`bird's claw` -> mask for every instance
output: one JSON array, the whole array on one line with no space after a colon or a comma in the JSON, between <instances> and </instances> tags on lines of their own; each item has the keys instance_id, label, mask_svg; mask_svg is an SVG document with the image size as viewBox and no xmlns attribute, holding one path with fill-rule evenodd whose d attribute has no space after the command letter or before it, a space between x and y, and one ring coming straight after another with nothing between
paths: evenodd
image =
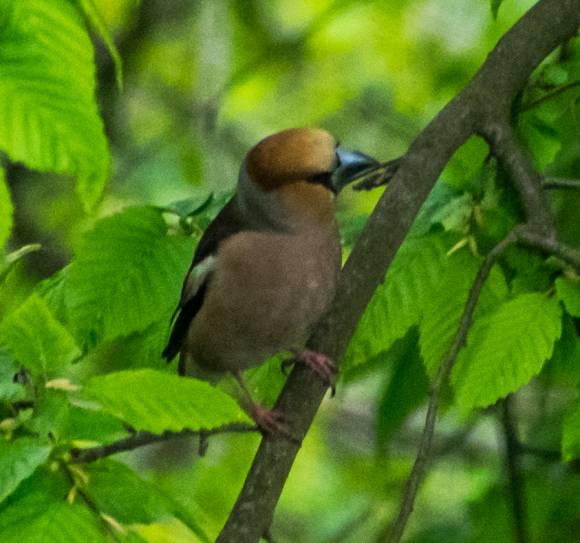
<instances>
[{"instance_id":1,"label":"bird's claw","mask_svg":"<svg viewBox=\"0 0 580 543\"><path fill-rule=\"evenodd\" d=\"M336 392L336 386L335 381L338 369L334 361L324 354L314 351L307 350L297 354L295 358L290 361L302 363L311 369L324 383L330 387L331 391L331 397L334 397ZM288 361L284 361L283 365Z\"/></svg>"},{"instance_id":2,"label":"bird's claw","mask_svg":"<svg viewBox=\"0 0 580 543\"><path fill-rule=\"evenodd\" d=\"M274 437L278 435L284 436L292 441L296 441L296 438L291 434L286 422L285 416L280 411L272 409L272 410L263 407L257 404L253 404L250 409L250 415L256 423L257 427L264 437Z\"/></svg>"}]
</instances>

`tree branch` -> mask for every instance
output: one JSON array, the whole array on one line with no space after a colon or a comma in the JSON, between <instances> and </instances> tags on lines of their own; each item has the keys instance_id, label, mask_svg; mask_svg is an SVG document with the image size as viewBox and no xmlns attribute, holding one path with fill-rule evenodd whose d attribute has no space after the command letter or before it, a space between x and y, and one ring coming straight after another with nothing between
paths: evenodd
<instances>
[{"instance_id":1,"label":"tree branch","mask_svg":"<svg viewBox=\"0 0 580 543\"><path fill-rule=\"evenodd\" d=\"M401 161L388 189L380 199L356 245L351 253L340 278L337 296L328 314L318 326L308 343L308 348L323 352L338 361L343 354L360 318L378 285L383 281L386 271L443 168L457 149L472 135L492 119L508 119L512 102L524 86L533 70L554 48L572 37L580 24L580 0L541 0L502 38L473 79L457 97L451 101L419 135ZM263 439L236 503L216 543L256 543L270 525L275 507L300 445L284 439ZM295 366L275 406L287 419L292 435L304 437L328 388L304 367ZM436 400L428 417L435 418L437 405Z\"/></svg>"},{"instance_id":2,"label":"tree branch","mask_svg":"<svg viewBox=\"0 0 580 543\"><path fill-rule=\"evenodd\" d=\"M514 540L518 543L526 543L529 541L528 534L524 483L520 468L520 450L511 405L512 398L509 396L502 401L501 421L505 446L506 464L506 470L508 475L514 528Z\"/></svg>"},{"instance_id":3,"label":"tree branch","mask_svg":"<svg viewBox=\"0 0 580 543\"><path fill-rule=\"evenodd\" d=\"M506 237L489 252L481 266L472 286L459 323L458 329L448 350L440 366L430 391L430 398L424 427L421 437L417 455L411 473L408 478L402 497L398 516L389 530L386 540L389 543L395 543L400 541L409 518L412 512L419 487L424 477L425 472L430 460L433 437L441 393L461 349L465 343L479 296L493 265L504 251L517 240L516 231L512 230Z\"/></svg>"},{"instance_id":4,"label":"tree branch","mask_svg":"<svg viewBox=\"0 0 580 543\"><path fill-rule=\"evenodd\" d=\"M148 445L162 442L181 437L188 437L198 435L202 439L214 435L228 433L238 433L257 432L258 430L255 426L244 424L232 424L223 427L196 431L187 429L179 432L175 432L167 431L161 434L155 434L147 432L138 432L115 442L105 445L88 448L74 448L69 451L71 457L70 464L89 463L111 455L136 449Z\"/></svg>"},{"instance_id":5,"label":"tree branch","mask_svg":"<svg viewBox=\"0 0 580 543\"><path fill-rule=\"evenodd\" d=\"M544 181L543 188L546 189L565 189L580 190L580 180L566 179L549 178Z\"/></svg>"}]
</instances>

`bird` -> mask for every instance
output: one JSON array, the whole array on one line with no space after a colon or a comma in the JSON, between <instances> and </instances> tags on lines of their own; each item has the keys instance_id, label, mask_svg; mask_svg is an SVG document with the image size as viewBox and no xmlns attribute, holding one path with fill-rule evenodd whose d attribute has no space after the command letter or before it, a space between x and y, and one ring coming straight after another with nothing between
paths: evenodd
<instances>
[{"instance_id":1,"label":"bird","mask_svg":"<svg viewBox=\"0 0 580 543\"><path fill-rule=\"evenodd\" d=\"M325 354L303 349L313 327L328 309L333 299L341 266L340 236L335 215L335 198L342 188L365 172L379 165L375 159L363 153L345 148L327 131L319 128L290 128L261 139L246 155L241 165L235 194L206 229L198 244L183 284L170 336L162 356L169 362L179 355L178 371L182 375L189 373L192 366L216 374L231 373L238 381L246 398L246 408L263 434L274 433L282 427L281 414L261 406L253 400L243 377L243 371L259 365L272 355L285 351L293 353L295 362L304 363L326 382L331 383L337 367Z\"/></svg>"}]
</instances>

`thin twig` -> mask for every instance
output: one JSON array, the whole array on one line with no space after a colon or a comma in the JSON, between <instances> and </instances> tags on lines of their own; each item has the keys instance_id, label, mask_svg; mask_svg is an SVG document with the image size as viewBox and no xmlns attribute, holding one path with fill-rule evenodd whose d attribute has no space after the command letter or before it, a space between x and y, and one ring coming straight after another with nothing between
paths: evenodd
<instances>
[{"instance_id":1,"label":"thin twig","mask_svg":"<svg viewBox=\"0 0 580 543\"><path fill-rule=\"evenodd\" d=\"M502 401L501 421L505 446L506 464L506 469L509 481L511 505L513 517L514 541L517 543L525 543L529 542L527 524L528 526L525 502L525 487L520 468L520 452L513 414L511 408L511 397L509 396Z\"/></svg>"},{"instance_id":2,"label":"thin twig","mask_svg":"<svg viewBox=\"0 0 580 543\"><path fill-rule=\"evenodd\" d=\"M556 88L537 99L526 104L521 107L520 112L526 112L537 107L542 104L558 96L563 93L580 86L580 80L578 80Z\"/></svg>"},{"instance_id":3,"label":"thin twig","mask_svg":"<svg viewBox=\"0 0 580 543\"><path fill-rule=\"evenodd\" d=\"M147 432L139 432L112 443L105 445L88 448L74 448L70 450L71 458L70 463L75 464L92 462L111 455L136 449L151 444L167 441L175 438L193 436L198 435L204 438L213 435L229 433L237 433L258 432L257 426L239 423L241 424L232 424L212 429L201 429L196 431L187 429L179 432L173 432L167 431L161 434L155 434Z\"/></svg>"},{"instance_id":4,"label":"thin twig","mask_svg":"<svg viewBox=\"0 0 580 543\"><path fill-rule=\"evenodd\" d=\"M481 128L482 134L488 142L492 152L508 175L518 195L525 212L527 225L537 231L545 235L553 235L555 231L554 218L546 195L542 190L543 180L541 175L537 172L531 159L521 145L513 129L507 120L500 120L494 119L483 124Z\"/></svg>"},{"instance_id":5,"label":"thin twig","mask_svg":"<svg viewBox=\"0 0 580 543\"><path fill-rule=\"evenodd\" d=\"M580 180L567 179L547 178L542 186L545 189L565 189L580 190Z\"/></svg>"},{"instance_id":6,"label":"thin twig","mask_svg":"<svg viewBox=\"0 0 580 543\"><path fill-rule=\"evenodd\" d=\"M97 517L107 533L108 533L116 543L121 543L116 529L106 518L102 513L93 499L83 487L83 486L77 479L73 472L73 468L62 461L61 466L71 486L70 492L78 493L90 511Z\"/></svg>"},{"instance_id":7,"label":"thin twig","mask_svg":"<svg viewBox=\"0 0 580 543\"><path fill-rule=\"evenodd\" d=\"M556 256L570 265L580 271L580 250L558 241L555 235L546 235L542 233L538 233L534 228L522 228L517 233L519 242L528 247L540 250L548 254Z\"/></svg>"},{"instance_id":8,"label":"thin twig","mask_svg":"<svg viewBox=\"0 0 580 543\"><path fill-rule=\"evenodd\" d=\"M450 346L440 366L430 390L430 398L424 427L415 461L411 473L408 477L401 501L399 512L386 537L387 543L398 543L401 539L407 523L412 512L419 487L423 479L430 460L432 443L441 393L461 349L465 343L479 296L492 267L500 255L512 244L517 240L516 230L514 229L499 243L491 250L484 260L472 286L456 333Z\"/></svg>"}]
</instances>

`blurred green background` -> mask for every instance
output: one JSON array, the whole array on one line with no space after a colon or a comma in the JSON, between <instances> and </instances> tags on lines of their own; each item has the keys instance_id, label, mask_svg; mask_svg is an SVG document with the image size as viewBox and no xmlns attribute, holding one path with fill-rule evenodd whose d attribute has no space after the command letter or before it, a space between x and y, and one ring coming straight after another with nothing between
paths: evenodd
<instances>
[{"instance_id":1,"label":"blurred green background","mask_svg":"<svg viewBox=\"0 0 580 543\"><path fill-rule=\"evenodd\" d=\"M401 156L420 129L462 88L484 60L496 41L534 2L530 0L505 0L495 20L487 0L185 0L161 1L100 0L99 7L123 60L124 88L116 86L114 64L105 47L97 39L98 96L113 159L113 172L97 215L85 215L70 179L30 173L15 165L8 171L16 213L12 249L28 243L42 243L43 251L29 256L17 279L23 286L48 276L69 262L74 244L97 219L132 204L164 205L195 196L202 202L212 193L217 206L234 190L239 164L247 150L264 136L290 126L321 126L331 131L342 143L384 160ZM397 418L387 397L396 375L388 355L345 374L334 401L326 401L302 448L277 510L272 532L278 542L347 543L380 541L398 507L399 494L414 457L424 414L420 399L414 413L376 437L383 419ZM510 541L511 535L500 429L493 409L477 417L462 417L451 409L443 413L436 445L436 458L419 498L407 535L412 542ZM124 455L124 459L193 511L210 534L217 534L235 500L258 444L257 436L226 436L212 438L206 456L196 457L196 444L184 441ZM556 541L574 541L580 527L578 475L570 476L565 467L529 457L529 518L535 532L557 534ZM362 193L345 191L339 202L341 224L347 252L381 191ZM451 188L464 189L484 161L488 149L475 139L464 146L445 170L442 178ZM520 397L520 410L533 414L541 409L546 443L552 444L545 387L533 383ZM147 528L151 541L185 542L193 540L175 523ZM546 166L557 151L542 140L540 162ZM419 398L426 398L426 378L419 366L416 381ZM274 364L261 371L272 372L271 381L281 381ZM14 297L22 299L27 288L13 288ZM413 341L406 337L401 348L412 349ZM524 433L536 431L524 418Z\"/></svg>"}]
</instances>

